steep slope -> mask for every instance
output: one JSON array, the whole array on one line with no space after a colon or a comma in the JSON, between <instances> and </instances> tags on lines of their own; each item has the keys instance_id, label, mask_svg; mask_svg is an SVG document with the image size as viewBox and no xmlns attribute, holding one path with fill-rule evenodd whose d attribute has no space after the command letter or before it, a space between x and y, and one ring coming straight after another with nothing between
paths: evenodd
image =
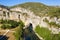
<instances>
[{"instance_id":1,"label":"steep slope","mask_svg":"<svg viewBox=\"0 0 60 40\"><path fill-rule=\"evenodd\" d=\"M55 22L53 23L57 24L55 23L60 24L59 20L60 22L59 18L60 20L60 8L59 7L49 6L45 5L41 3L33 2L29 2L21 4L20 4L10 7L10 11L13 11L11 12L12 16L15 16L13 17L18 19L18 15L19 13L21 17L20 18L21 20L25 22L25 24L31 23L35 26L34 27L39 24L39 25L43 26L48 27L48 23L47 23L43 20L45 20L45 18L50 22Z\"/></svg>"},{"instance_id":2,"label":"steep slope","mask_svg":"<svg viewBox=\"0 0 60 40\"><path fill-rule=\"evenodd\" d=\"M20 19L26 24L24 25L29 25L27 24L32 23L34 28L36 28L34 27L40 23L40 17L35 15L36 14L32 13L34 12L27 9L19 7L14 7L16 8L12 8L9 10L17 11L21 12L16 14L20 14Z\"/></svg>"},{"instance_id":3,"label":"steep slope","mask_svg":"<svg viewBox=\"0 0 60 40\"><path fill-rule=\"evenodd\" d=\"M47 14L49 16L54 16L54 14L58 14L57 16L59 16L59 14L60 12L59 11L60 8L59 7L49 6L46 5L41 3L33 2L28 2L26 3L20 4L10 7L12 8L17 7L21 7L27 9L28 9L34 12L34 14L38 15L39 16L45 16ZM59 12L59 13L58 13L56 12ZM51 14L52 12L53 14Z\"/></svg>"},{"instance_id":4,"label":"steep slope","mask_svg":"<svg viewBox=\"0 0 60 40\"><path fill-rule=\"evenodd\" d=\"M60 22L59 22L60 20L59 19L60 19L60 7L55 7L55 6L48 6L41 3L37 3L37 2L27 2L27 3L19 4L19 5L16 5L11 7L12 10L14 8L14 10L20 11L24 13L27 13L27 15L30 15L26 17L26 19L25 22L28 22L28 23L31 22L35 26L39 24L40 26L47 27L51 24L48 24L47 22L44 21L46 18L49 22L54 22L55 24L57 24L57 25L60 24ZM23 20L24 22L25 16ZM21 9L22 8L22 9ZM22 11L21 10L22 10Z\"/></svg>"},{"instance_id":5,"label":"steep slope","mask_svg":"<svg viewBox=\"0 0 60 40\"><path fill-rule=\"evenodd\" d=\"M13 6L12 8L16 7L20 7L31 10L32 11L36 14L39 15L38 13L40 13L46 9L47 9L47 6L41 3L33 2L28 2L26 3L25 3Z\"/></svg>"}]
</instances>

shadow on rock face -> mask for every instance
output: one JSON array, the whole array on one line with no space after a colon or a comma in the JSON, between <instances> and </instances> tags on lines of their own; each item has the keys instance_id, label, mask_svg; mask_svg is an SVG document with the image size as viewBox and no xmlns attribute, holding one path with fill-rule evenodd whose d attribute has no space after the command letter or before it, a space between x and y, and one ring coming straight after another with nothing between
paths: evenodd
<instances>
[{"instance_id":1,"label":"shadow on rock face","mask_svg":"<svg viewBox=\"0 0 60 40\"><path fill-rule=\"evenodd\" d=\"M33 26L31 22L25 30L24 28L24 40L40 40L40 39L35 33L33 30Z\"/></svg>"}]
</instances>

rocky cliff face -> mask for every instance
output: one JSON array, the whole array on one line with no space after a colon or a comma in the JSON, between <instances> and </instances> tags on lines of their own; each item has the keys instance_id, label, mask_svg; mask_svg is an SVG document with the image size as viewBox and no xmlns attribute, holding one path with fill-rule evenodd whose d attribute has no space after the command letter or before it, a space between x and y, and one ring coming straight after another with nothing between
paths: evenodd
<instances>
[{"instance_id":1,"label":"rocky cliff face","mask_svg":"<svg viewBox=\"0 0 60 40\"><path fill-rule=\"evenodd\" d=\"M35 28L37 25L40 25L41 27L50 27L50 24L52 24L52 25L57 25L60 26L60 17L59 17L59 13L60 11L58 10L57 12L55 9L58 9L53 7L51 8L51 7L49 7L45 5L42 5L38 3L33 3L32 5L28 5L32 3L26 3L26 4L23 4L23 5L21 4L20 6L13 7L9 9L4 7L0 7L0 13L2 16L0 16L0 19L1 17L4 19L5 18L5 19L16 20L16 21L19 21L21 19L25 23L25 25L28 25L29 23L32 23L33 24L33 28ZM54 12L52 12L52 8L54 9ZM5 14L6 16L4 16L4 12L5 12ZM54 16L54 17L51 17L51 16ZM51 14L49 12L51 12ZM59 18L57 18L58 16ZM26 4L28 4L26 5ZM22 6L20 7L20 6ZM5 11L3 12L3 11ZM50 11L48 12L48 11ZM52 14L52 13L54 13ZM46 20L44 21L44 20ZM37 5L38 4L38 5ZM33 6L34 5L34 6ZM50 10L49 9L50 9ZM56 14L55 14L56 13ZM52 23L51 23L52 22Z\"/></svg>"},{"instance_id":2,"label":"rocky cliff face","mask_svg":"<svg viewBox=\"0 0 60 40\"><path fill-rule=\"evenodd\" d=\"M4 20L8 18L8 13L9 15L10 10L4 6L0 5L0 19L4 19Z\"/></svg>"},{"instance_id":3,"label":"rocky cliff face","mask_svg":"<svg viewBox=\"0 0 60 40\"><path fill-rule=\"evenodd\" d=\"M31 24L32 22L34 29L36 25L40 24L40 17L35 15L33 12L27 9L21 8L22 7L18 7L16 8L12 8L11 10L17 11L21 12L19 13L20 15L20 19L26 24L24 25L28 25L30 22ZM17 12L17 14L18 14L18 13Z\"/></svg>"},{"instance_id":4,"label":"rocky cliff face","mask_svg":"<svg viewBox=\"0 0 60 40\"><path fill-rule=\"evenodd\" d=\"M46 19L50 22L48 23L53 22L57 23L55 24L60 24L59 20L60 22L59 18L60 20L60 18L54 17L51 18L50 16L45 16L41 17L34 14L34 12L28 9L23 8L19 7L15 8L10 9L12 10L21 12L20 13L20 19L26 24L24 25L29 25L27 24L32 23L33 24L33 28L37 27L36 26L36 25L40 25L42 27L49 27L51 25L49 24L45 21L44 20Z\"/></svg>"}]
</instances>

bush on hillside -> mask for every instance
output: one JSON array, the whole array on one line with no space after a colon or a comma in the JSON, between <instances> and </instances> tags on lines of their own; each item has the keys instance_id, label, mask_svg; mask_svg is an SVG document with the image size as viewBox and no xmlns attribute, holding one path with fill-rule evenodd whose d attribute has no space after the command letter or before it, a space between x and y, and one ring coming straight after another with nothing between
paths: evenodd
<instances>
[{"instance_id":1,"label":"bush on hillside","mask_svg":"<svg viewBox=\"0 0 60 40\"><path fill-rule=\"evenodd\" d=\"M8 29L17 27L19 24L19 22L11 20L6 21L8 20L2 20L1 23L2 24L1 28L5 29L8 28Z\"/></svg>"},{"instance_id":2,"label":"bush on hillside","mask_svg":"<svg viewBox=\"0 0 60 40\"><path fill-rule=\"evenodd\" d=\"M11 25L9 24L2 24L1 28L4 29L10 29L11 27Z\"/></svg>"},{"instance_id":3,"label":"bush on hillside","mask_svg":"<svg viewBox=\"0 0 60 40\"><path fill-rule=\"evenodd\" d=\"M35 31L45 40L60 40L60 34L52 34L50 30L46 28L41 27L38 25L37 24Z\"/></svg>"},{"instance_id":4,"label":"bush on hillside","mask_svg":"<svg viewBox=\"0 0 60 40\"><path fill-rule=\"evenodd\" d=\"M14 34L16 40L23 40L23 31L24 33L23 27L25 26L23 22L21 21L20 20L19 24L18 28L19 26L18 30L17 28Z\"/></svg>"},{"instance_id":5,"label":"bush on hillside","mask_svg":"<svg viewBox=\"0 0 60 40\"><path fill-rule=\"evenodd\" d=\"M11 24L12 28L14 28L19 25L19 22L11 20L10 21L9 19L8 24Z\"/></svg>"},{"instance_id":6,"label":"bush on hillside","mask_svg":"<svg viewBox=\"0 0 60 40\"><path fill-rule=\"evenodd\" d=\"M0 20L0 22L1 24L6 23L7 23L7 20Z\"/></svg>"},{"instance_id":7,"label":"bush on hillside","mask_svg":"<svg viewBox=\"0 0 60 40\"><path fill-rule=\"evenodd\" d=\"M23 26L25 26L23 21L21 21L19 22L19 26L25 27Z\"/></svg>"}]
</instances>

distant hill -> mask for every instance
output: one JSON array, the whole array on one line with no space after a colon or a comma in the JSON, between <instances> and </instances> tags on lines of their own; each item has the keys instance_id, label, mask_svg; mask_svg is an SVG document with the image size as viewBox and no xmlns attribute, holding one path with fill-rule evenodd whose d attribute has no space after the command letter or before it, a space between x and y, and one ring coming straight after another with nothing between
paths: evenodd
<instances>
[{"instance_id":1,"label":"distant hill","mask_svg":"<svg viewBox=\"0 0 60 40\"><path fill-rule=\"evenodd\" d=\"M35 15L41 16L45 16L45 15L54 17L57 16L55 17L60 17L60 7L56 6L49 6L41 3L35 2L29 2L21 4L20 4L9 7L1 5L0 6L1 7L3 7L8 9L11 8L9 9L13 8L20 7L27 9L28 9L34 12Z\"/></svg>"},{"instance_id":2,"label":"distant hill","mask_svg":"<svg viewBox=\"0 0 60 40\"><path fill-rule=\"evenodd\" d=\"M35 2L28 2L26 3L20 4L10 7L12 8L16 7L20 7L31 10L32 11L37 15L42 16L44 16L46 14L49 16L54 16L52 17L56 16L59 17L60 13L60 7L54 6L48 6L44 4Z\"/></svg>"},{"instance_id":3,"label":"distant hill","mask_svg":"<svg viewBox=\"0 0 60 40\"><path fill-rule=\"evenodd\" d=\"M0 4L1 9L2 8L6 8L5 9L9 10L9 8L10 7L6 6Z\"/></svg>"},{"instance_id":4,"label":"distant hill","mask_svg":"<svg viewBox=\"0 0 60 40\"><path fill-rule=\"evenodd\" d=\"M26 3L20 4L13 6L12 7L12 8L16 7L20 7L28 9L34 12L35 13L39 13L47 8L47 6L41 3L33 2L28 2Z\"/></svg>"}]
</instances>

